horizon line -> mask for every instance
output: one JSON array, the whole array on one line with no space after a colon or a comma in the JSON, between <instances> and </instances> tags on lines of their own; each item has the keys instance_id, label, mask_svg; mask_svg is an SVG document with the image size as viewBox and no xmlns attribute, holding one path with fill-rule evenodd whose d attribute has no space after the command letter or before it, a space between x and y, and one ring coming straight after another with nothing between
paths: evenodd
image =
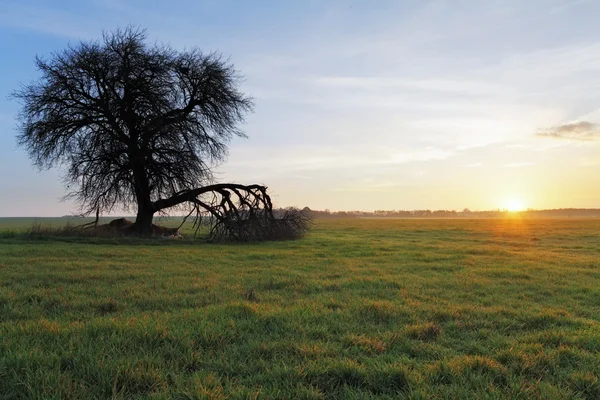
<instances>
[{"instance_id":1,"label":"horizon line","mask_svg":"<svg viewBox=\"0 0 600 400\"><path fill-rule=\"evenodd\" d=\"M571 211L600 211L600 208L573 208L575 207L535 209L531 208L520 210L510 210L505 208L501 208L482 210L473 210L466 208L461 210L451 209L382 209L370 211L360 210L341 210L319 209L311 209L310 207L298 208L303 209L307 208L310 212L334 214L341 213L354 214L358 213L365 214L385 213L412 212L429 212L433 213L437 212L458 213L464 214L473 213L490 213L488 212L517 214L530 212ZM43 216L24 215L18 216L0 216L0 218L94 218L93 215L86 216L75 214ZM101 218L131 217L135 219L135 215L119 214L103 215L99 217ZM183 217L185 214L179 215L175 215L158 216L155 218ZM281 210L293 207L281 207L274 210Z\"/></svg>"}]
</instances>

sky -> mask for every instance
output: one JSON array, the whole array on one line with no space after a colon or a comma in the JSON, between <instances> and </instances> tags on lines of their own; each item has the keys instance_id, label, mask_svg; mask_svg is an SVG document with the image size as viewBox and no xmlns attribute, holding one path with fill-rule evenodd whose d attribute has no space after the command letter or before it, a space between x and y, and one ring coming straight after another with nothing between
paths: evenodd
<instances>
[{"instance_id":1,"label":"sky","mask_svg":"<svg viewBox=\"0 0 600 400\"><path fill-rule=\"evenodd\" d=\"M77 213L77 204L59 201L64 193L60 170L37 171L23 150L16 146L16 118L20 105L8 94L40 76L34 67L34 56L47 56L72 44L99 38L102 32L133 24L146 28L151 42L167 43L179 50L195 47L227 56L244 77L241 89L255 99L255 109L242 127L249 139L236 138L231 142L228 161L216 167L218 181L267 184L277 205L336 210L420 209L589 208L600 207L600 31L597 24L600 2L592 0L413 0L256 0L130 1L110 0L66 1L0 0L0 216L55 216Z\"/></svg>"}]
</instances>

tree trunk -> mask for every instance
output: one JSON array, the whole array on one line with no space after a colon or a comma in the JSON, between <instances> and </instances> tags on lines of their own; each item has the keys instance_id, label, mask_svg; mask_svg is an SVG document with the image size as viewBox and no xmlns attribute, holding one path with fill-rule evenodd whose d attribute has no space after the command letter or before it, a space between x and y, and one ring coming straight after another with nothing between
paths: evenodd
<instances>
[{"instance_id":1,"label":"tree trunk","mask_svg":"<svg viewBox=\"0 0 600 400\"><path fill-rule=\"evenodd\" d=\"M142 206L138 206L138 210L135 222L132 228L136 235L148 237L152 235L152 224L154 212L152 208Z\"/></svg>"},{"instance_id":2,"label":"tree trunk","mask_svg":"<svg viewBox=\"0 0 600 400\"><path fill-rule=\"evenodd\" d=\"M147 181L145 178L145 174L141 174L143 179L138 179L138 183L136 185L136 192L138 208L136 220L132 228L134 234L147 237L152 236L152 228L153 214L157 211L152 202L150 196L150 192Z\"/></svg>"},{"instance_id":3,"label":"tree trunk","mask_svg":"<svg viewBox=\"0 0 600 400\"><path fill-rule=\"evenodd\" d=\"M132 165L132 170L135 183L135 190L138 206L138 210L135 223L132 228L134 234L147 237L152 236L152 222L154 213L157 211L152 202L151 197L148 176L145 167L145 161L143 153L134 145L129 155Z\"/></svg>"}]
</instances>

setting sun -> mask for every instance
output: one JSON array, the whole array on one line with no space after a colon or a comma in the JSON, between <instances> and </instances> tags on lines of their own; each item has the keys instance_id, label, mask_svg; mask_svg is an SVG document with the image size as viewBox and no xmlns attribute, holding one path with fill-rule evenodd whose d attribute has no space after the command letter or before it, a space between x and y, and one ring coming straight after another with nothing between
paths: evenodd
<instances>
[{"instance_id":1,"label":"setting sun","mask_svg":"<svg viewBox=\"0 0 600 400\"><path fill-rule=\"evenodd\" d=\"M517 212L525 210L525 208L524 204L522 200L518 198L509 198L506 202L505 208L509 211L512 212Z\"/></svg>"}]
</instances>

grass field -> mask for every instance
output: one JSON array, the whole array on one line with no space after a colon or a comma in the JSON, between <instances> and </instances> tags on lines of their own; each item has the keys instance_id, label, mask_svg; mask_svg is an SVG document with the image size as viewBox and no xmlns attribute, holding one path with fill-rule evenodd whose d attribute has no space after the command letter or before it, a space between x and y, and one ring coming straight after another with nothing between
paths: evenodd
<instances>
[{"instance_id":1,"label":"grass field","mask_svg":"<svg viewBox=\"0 0 600 400\"><path fill-rule=\"evenodd\" d=\"M325 399L409 398L413 399L600 398L600 219L537 220L354 220L319 220L305 240L247 245L214 245L186 239L182 241L33 240L22 237L23 222L0 220L0 289L0 399L88 399L93 398L222 399L284 398Z\"/></svg>"}]
</instances>

